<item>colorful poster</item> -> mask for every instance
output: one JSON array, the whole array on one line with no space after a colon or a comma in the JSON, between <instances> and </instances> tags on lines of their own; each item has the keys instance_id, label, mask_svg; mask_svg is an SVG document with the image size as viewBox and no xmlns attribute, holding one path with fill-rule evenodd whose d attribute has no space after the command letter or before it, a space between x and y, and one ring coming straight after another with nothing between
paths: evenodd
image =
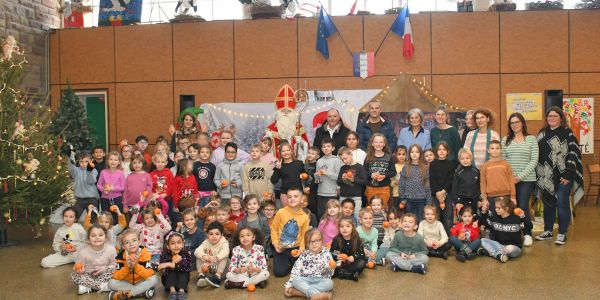
<instances>
[{"instance_id":1,"label":"colorful poster","mask_svg":"<svg viewBox=\"0 0 600 300\"><path fill-rule=\"evenodd\" d=\"M567 124L572 130L579 142L582 154L594 154L594 118L593 114L594 110L594 98L565 98L563 101L563 109L567 117Z\"/></svg>"},{"instance_id":2,"label":"colorful poster","mask_svg":"<svg viewBox=\"0 0 600 300\"><path fill-rule=\"evenodd\" d=\"M99 20L98 25L101 26L118 26L139 23L141 20L142 4L143 0L100 0Z\"/></svg>"},{"instance_id":3,"label":"colorful poster","mask_svg":"<svg viewBox=\"0 0 600 300\"><path fill-rule=\"evenodd\" d=\"M507 93L506 96L506 102L507 118L513 113L517 112L522 114L526 120L543 120L543 98L542 93Z\"/></svg>"}]
</instances>

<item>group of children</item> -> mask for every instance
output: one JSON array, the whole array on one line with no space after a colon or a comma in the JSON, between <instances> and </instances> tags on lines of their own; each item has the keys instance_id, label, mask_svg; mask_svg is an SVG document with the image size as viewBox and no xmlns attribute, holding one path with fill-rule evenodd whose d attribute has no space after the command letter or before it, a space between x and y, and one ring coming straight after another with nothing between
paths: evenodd
<instances>
[{"instance_id":1,"label":"group of children","mask_svg":"<svg viewBox=\"0 0 600 300\"><path fill-rule=\"evenodd\" d=\"M272 141L266 137L246 153L233 142L233 134L226 131L221 134L221 146L213 151L208 142L208 135L200 133L196 144L182 143L186 138L178 137L178 145L184 145L172 154L164 138L157 141L157 151L151 156L146 152L147 138L141 136L136 139L137 150L126 144L121 146L121 153L109 152L104 162L104 150L99 146L90 154L84 151L71 155L69 169L75 183L76 205L63 210L64 225L57 230L53 244L54 253L41 260L44 268L74 263L72 279L81 294L94 290L110 292L109 299L125 299L136 296L152 297L158 281L162 282L169 299L186 299L190 273L197 269L199 276L197 287L249 288L264 287L270 274L267 261L272 258L272 273L277 277L291 275L285 286L285 295L308 297L312 299L331 299L332 277L357 281L364 269L389 264L393 270L425 274L430 256L447 259L450 248L455 247L457 260L463 262L479 255L493 257L502 263L520 255L522 245L522 213L515 209L515 189L510 165L501 159L501 143L491 140L489 148L490 159L479 170L472 166L473 154L467 149L460 149L458 163L449 159L449 145L442 141L428 155L416 144L407 148L399 146L391 153L385 137L379 133L372 136L366 153L358 148L358 136L352 131L348 136L346 145L333 154L337 146L330 138L324 138L320 149L310 148L305 162L294 159L292 145L284 141L278 145L279 160L272 153ZM85 210L83 226L76 222ZM490 232L483 239L480 225ZM125 149L134 154L125 155Z\"/></svg>"}]
</instances>

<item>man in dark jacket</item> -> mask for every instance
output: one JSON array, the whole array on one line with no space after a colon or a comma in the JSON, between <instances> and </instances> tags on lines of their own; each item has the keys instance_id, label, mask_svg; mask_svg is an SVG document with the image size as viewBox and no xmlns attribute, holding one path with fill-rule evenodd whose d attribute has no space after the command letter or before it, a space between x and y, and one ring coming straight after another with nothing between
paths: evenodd
<instances>
[{"instance_id":1,"label":"man in dark jacket","mask_svg":"<svg viewBox=\"0 0 600 300\"><path fill-rule=\"evenodd\" d=\"M373 133L381 133L387 138L387 145L391 152L393 151L397 143L397 137L395 133L393 125L385 118L381 114L381 103L377 101L371 101L368 106L369 110L368 116L358 122L356 131L359 137L360 144L360 148L367 152L368 143Z\"/></svg>"},{"instance_id":2,"label":"man in dark jacket","mask_svg":"<svg viewBox=\"0 0 600 300\"><path fill-rule=\"evenodd\" d=\"M339 111L336 109L329 109L327 116L327 121L320 127L316 130L313 145L321 149L321 142L325 137L329 137L334 141L335 147L333 151L333 155L337 155L338 149L346 145L346 137L350 130L343 123L341 119Z\"/></svg>"}]
</instances>

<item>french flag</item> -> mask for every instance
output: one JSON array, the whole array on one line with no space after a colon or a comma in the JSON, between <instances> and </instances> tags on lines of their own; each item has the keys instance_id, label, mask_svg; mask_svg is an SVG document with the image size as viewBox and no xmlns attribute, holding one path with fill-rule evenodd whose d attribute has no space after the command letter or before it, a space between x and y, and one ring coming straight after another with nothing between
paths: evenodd
<instances>
[{"instance_id":1,"label":"french flag","mask_svg":"<svg viewBox=\"0 0 600 300\"><path fill-rule=\"evenodd\" d=\"M414 53L414 49L411 24L409 17L410 13L409 12L408 3L406 3L392 25L391 30L398 35L404 39L403 48L403 55L405 59L410 60Z\"/></svg>"}]
</instances>

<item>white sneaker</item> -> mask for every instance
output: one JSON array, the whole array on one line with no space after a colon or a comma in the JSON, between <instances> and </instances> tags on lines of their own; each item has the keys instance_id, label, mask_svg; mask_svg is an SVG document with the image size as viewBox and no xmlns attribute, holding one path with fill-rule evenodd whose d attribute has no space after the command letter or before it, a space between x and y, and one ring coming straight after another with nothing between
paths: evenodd
<instances>
[{"instance_id":1,"label":"white sneaker","mask_svg":"<svg viewBox=\"0 0 600 300\"><path fill-rule=\"evenodd\" d=\"M555 244L560 245L564 245L566 242L566 235L564 234L558 234L556 240L555 239Z\"/></svg>"},{"instance_id":2,"label":"white sneaker","mask_svg":"<svg viewBox=\"0 0 600 300\"><path fill-rule=\"evenodd\" d=\"M89 293L91 292L91 288L81 285L79 285L78 290L78 294L80 295L84 294Z\"/></svg>"},{"instance_id":3,"label":"white sneaker","mask_svg":"<svg viewBox=\"0 0 600 300\"><path fill-rule=\"evenodd\" d=\"M524 235L523 245L528 247L532 245L533 241L532 236L530 235Z\"/></svg>"},{"instance_id":4,"label":"white sneaker","mask_svg":"<svg viewBox=\"0 0 600 300\"><path fill-rule=\"evenodd\" d=\"M108 286L108 283L102 283L99 290L98 289L98 293L107 292L111 291L110 290Z\"/></svg>"}]
</instances>

